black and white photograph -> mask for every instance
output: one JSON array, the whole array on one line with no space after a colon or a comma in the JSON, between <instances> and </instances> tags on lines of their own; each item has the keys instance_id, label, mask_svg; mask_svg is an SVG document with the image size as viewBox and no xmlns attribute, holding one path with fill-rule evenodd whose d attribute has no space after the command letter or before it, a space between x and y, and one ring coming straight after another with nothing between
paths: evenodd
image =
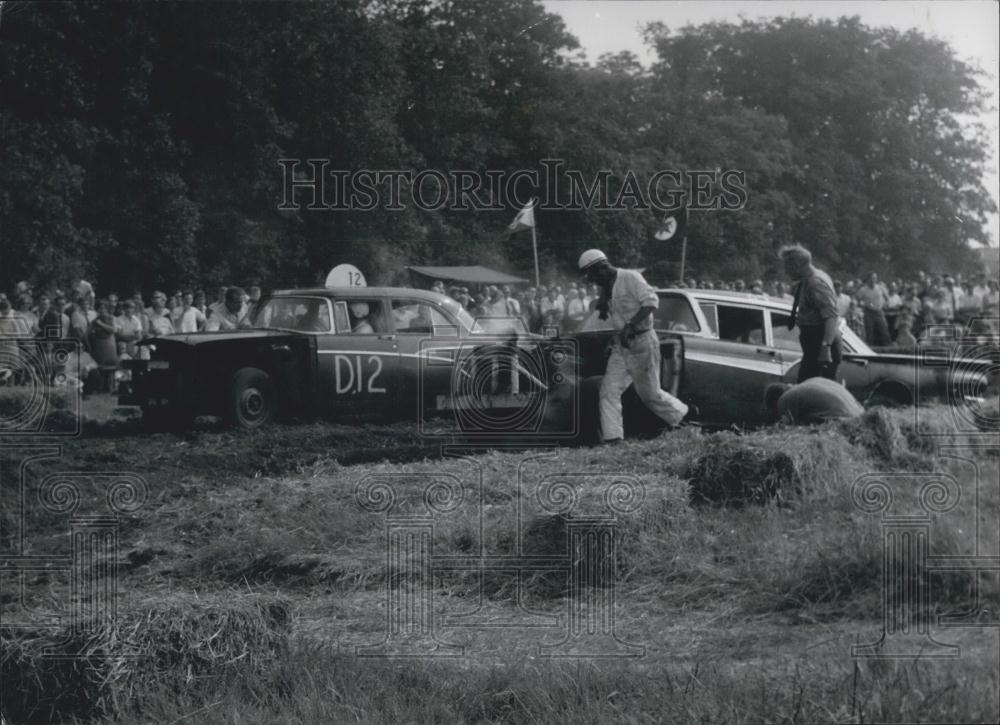
<instances>
[{"instance_id":1,"label":"black and white photograph","mask_svg":"<svg viewBox=\"0 0 1000 725\"><path fill-rule=\"evenodd\" d=\"M252 0L0 0L0 725L637 724L1000 723L1000 4L992 0Z\"/></svg>"}]
</instances>

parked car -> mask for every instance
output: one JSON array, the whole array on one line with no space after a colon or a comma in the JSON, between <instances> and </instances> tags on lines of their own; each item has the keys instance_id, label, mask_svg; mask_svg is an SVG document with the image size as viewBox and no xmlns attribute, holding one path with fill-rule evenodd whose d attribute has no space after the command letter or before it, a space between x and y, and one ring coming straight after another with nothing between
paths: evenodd
<instances>
[{"instance_id":1,"label":"parked car","mask_svg":"<svg viewBox=\"0 0 1000 725\"><path fill-rule=\"evenodd\" d=\"M697 410L696 419L706 425L759 424L767 421L763 401L764 388L772 382L796 383L801 355L797 329L787 329L792 306L785 301L755 294L708 290L658 289L660 304L655 316L657 332L683 338L683 363L678 397ZM931 402L944 402L981 405L988 382L989 359L965 359L960 362L939 344L935 352L918 355L876 353L842 323L843 358L836 376L858 400L867 405L906 405ZM593 337L610 334L608 322L599 320L595 312L585 321L580 334Z\"/></svg>"},{"instance_id":2,"label":"parked car","mask_svg":"<svg viewBox=\"0 0 1000 725\"><path fill-rule=\"evenodd\" d=\"M413 420L422 424L440 415L452 416L465 436L499 437L540 436L550 439L577 439L582 432L594 433L590 418L584 431L580 400L583 376L590 376L588 410L596 410L594 394L606 362L603 349L580 351L575 340L548 338L526 332L520 320L473 319L461 305L447 296L409 288L345 287L277 291L257 305L243 330L172 335L140 341L149 354L125 363L128 377L120 386L120 404L141 406L145 422L152 428L183 428L197 415L221 416L237 427L256 428L279 416L354 421L377 419ZM668 365L679 359L680 342L664 347ZM664 378L679 384L676 374Z\"/></svg>"}]
</instances>

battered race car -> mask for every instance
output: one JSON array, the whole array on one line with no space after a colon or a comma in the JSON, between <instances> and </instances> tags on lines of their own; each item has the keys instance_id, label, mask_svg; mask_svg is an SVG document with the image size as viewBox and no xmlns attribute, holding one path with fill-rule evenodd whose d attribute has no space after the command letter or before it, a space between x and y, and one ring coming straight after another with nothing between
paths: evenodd
<instances>
[{"instance_id":1,"label":"battered race car","mask_svg":"<svg viewBox=\"0 0 1000 725\"><path fill-rule=\"evenodd\" d=\"M276 291L256 308L245 329L227 332L181 334L143 340L149 358L125 361L128 379L120 385L119 403L141 406L145 423L153 429L184 428L197 415L221 416L237 427L256 428L278 417L320 417L341 421L396 419L427 423L445 415L453 418L463 436L488 438L535 437L576 440L594 433L597 387L605 366L604 348L582 354L575 341L529 334L519 320L474 319L455 300L435 293L405 288L357 287L324 288ZM664 347L667 368L679 362L680 342ZM680 382L668 369L665 381ZM582 408L581 395L586 395L586 415Z\"/></svg>"},{"instance_id":2,"label":"battered race car","mask_svg":"<svg viewBox=\"0 0 1000 725\"><path fill-rule=\"evenodd\" d=\"M775 382L796 383L801 355L797 329L787 329L792 307L785 301L754 294L705 290L659 289L660 304L655 316L658 333L679 335L684 341L684 366L679 398L697 409L696 419L703 424L714 426L763 424L767 420L762 398L767 385ZM852 331L842 324L843 358L836 376L858 400L867 405L904 405L944 402L977 408L985 402L988 373L994 364L989 356L955 357L944 340L917 355L875 353ZM593 315L584 322L581 336L607 334L608 324Z\"/></svg>"}]
</instances>

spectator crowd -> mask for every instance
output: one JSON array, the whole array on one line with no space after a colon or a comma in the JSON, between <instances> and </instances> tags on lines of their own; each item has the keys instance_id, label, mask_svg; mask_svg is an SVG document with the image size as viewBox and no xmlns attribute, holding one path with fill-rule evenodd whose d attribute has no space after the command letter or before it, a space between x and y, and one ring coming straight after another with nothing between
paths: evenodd
<instances>
[{"instance_id":1,"label":"spectator crowd","mask_svg":"<svg viewBox=\"0 0 1000 725\"><path fill-rule=\"evenodd\" d=\"M79 368L84 377L95 371L100 373L98 387L109 392L114 388L115 374L121 361L145 355L145 349L137 346L138 340L181 333L235 329L261 297L259 286L251 286L249 295L238 287L218 287L214 301L208 303L204 292L178 291L169 296L161 291L153 292L148 306L139 292L124 298L113 292L98 298L91 284L82 280L75 285L71 298L59 290L35 293L26 282L19 282L12 298L0 292L0 384L24 383L32 371L29 359L42 344L47 356L60 349L79 356ZM39 341L32 347L32 339Z\"/></svg>"},{"instance_id":2,"label":"spectator crowd","mask_svg":"<svg viewBox=\"0 0 1000 725\"><path fill-rule=\"evenodd\" d=\"M956 327L964 331L972 324L974 333L995 335L1000 314L1000 283L982 273L965 280L962 275L930 275L920 272L909 282L900 279L883 282L874 272L862 279L834 280L839 314L855 332L873 347L913 347L920 338L954 335ZM432 290L451 296L477 318L517 317L532 333L555 328L562 334L576 331L598 300L597 285L552 280L548 284L516 291L509 286L487 286L476 294L464 286L446 287L443 282L436 282ZM733 291L794 303L794 288L784 281L704 280L690 278L666 283L664 287Z\"/></svg>"},{"instance_id":3,"label":"spectator crowd","mask_svg":"<svg viewBox=\"0 0 1000 725\"><path fill-rule=\"evenodd\" d=\"M79 281L70 297L59 290L36 292L25 282L19 283L12 296L0 292L0 384L23 382L19 358L25 354L25 340L40 339L53 350L63 341L73 341L87 362L80 367L101 371L100 387L113 390L116 369L121 361L141 355L144 349L137 346L138 340L180 333L235 329L261 299L261 287L218 287L210 303L204 291L153 292L148 305L140 292L124 298L113 292L98 298L91 283ZM874 272L863 279L834 280L840 314L857 334L874 347L913 347L919 339L952 334L957 327L979 326L973 332L996 336L1000 317L1000 284L982 273L968 280L961 275L931 275L919 272L914 279L883 282ZM566 334L576 331L599 302L598 286L552 279L548 284L515 290L509 285L482 285L470 292L470 287L436 281L432 289L457 301L476 319L520 319L527 331ZM794 302L794 290L786 281L704 280L691 278L665 283L669 287L741 292Z\"/></svg>"}]
</instances>

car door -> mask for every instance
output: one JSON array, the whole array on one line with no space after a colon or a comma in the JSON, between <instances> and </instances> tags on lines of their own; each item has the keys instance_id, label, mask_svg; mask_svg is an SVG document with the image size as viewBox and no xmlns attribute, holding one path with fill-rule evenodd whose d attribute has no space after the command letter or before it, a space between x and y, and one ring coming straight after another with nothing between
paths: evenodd
<instances>
[{"instance_id":1,"label":"car door","mask_svg":"<svg viewBox=\"0 0 1000 725\"><path fill-rule=\"evenodd\" d=\"M802 356L798 329L788 330L789 314L771 309L770 314L773 337L773 344L785 358L784 382L796 384ZM870 384L870 374L868 361L862 357L853 355L849 343L843 339L842 344L843 357L835 378L857 396L868 389Z\"/></svg>"},{"instance_id":2,"label":"car door","mask_svg":"<svg viewBox=\"0 0 1000 725\"><path fill-rule=\"evenodd\" d=\"M785 366L782 353L767 344L768 321L762 307L728 302L704 301L699 304L715 336L685 336L685 375L681 398L685 403L697 405L700 420L711 425L727 425L732 423L755 424L764 422L766 418L763 403L764 390L768 384L781 381Z\"/></svg>"},{"instance_id":3,"label":"car door","mask_svg":"<svg viewBox=\"0 0 1000 725\"><path fill-rule=\"evenodd\" d=\"M407 419L422 421L425 414L438 408L439 397L449 395L452 385L452 375L457 352L462 344L460 337L461 326L446 310L430 301L396 296L391 303L391 319L398 339L400 362L398 370L399 396L397 403Z\"/></svg>"},{"instance_id":4,"label":"car door","mask_svg":"<svg viewBox=\"0 0 1000 725\"><path fill-rule=\"evenodd\" d=\"M374 418L397 417L399 388L399 355L398 344L387 314L387 300L376 296L366 297L350 297L333 298L332 305L333 319L332 332L321 333L317 342L320 407L327 413L339 418Z\"/></svg>"}]
</instances>

